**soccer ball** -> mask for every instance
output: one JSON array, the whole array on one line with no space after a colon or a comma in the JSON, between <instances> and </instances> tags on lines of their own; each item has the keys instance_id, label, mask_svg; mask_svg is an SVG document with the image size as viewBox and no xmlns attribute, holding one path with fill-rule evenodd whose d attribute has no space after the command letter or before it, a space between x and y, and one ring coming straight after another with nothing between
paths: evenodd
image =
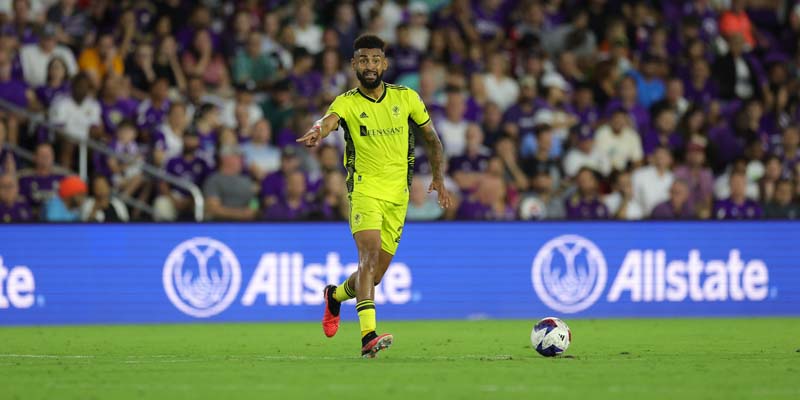
<instances>
[{"instance_id":1,"label":"soccer ball","mask_svg":"<svg viewBox=\"0 0 800 400\"><path fill-rule=\"evenodd\" d=\"M532 345L537 352L543 356L547 357L551 357L559 355L566 351L571 341L571 332L567 324L558 318L552 317L548 317L539 321L535 324L531 333L531 341Z\"/></svg>"}]
</instances>

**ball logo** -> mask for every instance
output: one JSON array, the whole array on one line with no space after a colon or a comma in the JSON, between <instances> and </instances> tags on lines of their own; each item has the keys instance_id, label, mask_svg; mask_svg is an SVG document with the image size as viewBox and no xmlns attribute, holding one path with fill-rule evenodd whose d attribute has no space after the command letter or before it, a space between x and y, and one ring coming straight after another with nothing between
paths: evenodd
<instances>
[{"instance_id":1,"label":"ball logo","mask_svg":"<svg viewBox=\"0 0 800 400\"><path fill-rule=\"evenodd\" d=\"M193 317L204 318L211 317L225 310L234 300L239 290L241 283L241 270L239 262L234 253L224 243L208 237L196 237L180 243L169 255L163 267L163 283L166 294L175 307L184 313Z\"/></svg>"},{"instance_id":2,"label":"ball logo","mask_svg":"<svg viewBox=\"0 0 800 400\"><path fill-rule=\"evenodd\" d=\"M541 301L554 310L565 313L575 313L586 309L597 301L605 287L607 276L607 267L605 259L602 253L596 245L588 239L575 235L562 235L549 241L542 246L535 257L532 266L532 281L534 289Z\"/></svg>"}]
</instances>

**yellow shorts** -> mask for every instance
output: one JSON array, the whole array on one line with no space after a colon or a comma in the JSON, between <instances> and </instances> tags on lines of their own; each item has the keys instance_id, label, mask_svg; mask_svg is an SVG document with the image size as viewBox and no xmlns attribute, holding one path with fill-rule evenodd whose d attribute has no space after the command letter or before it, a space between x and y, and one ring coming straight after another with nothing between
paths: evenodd
<instances>
[{"instance_id":1,"label":"yellow shorts","mask_svg":"<svg viewBox=\"0 0 800 400\"><path fill-rule=\"evenodd\" d=\"M354 191L350 196L350 218L349 220L351 231L354 234L360 231L369 230L380 230L381 244L381 248L390 254L394 255L399 245L407 209L408 203L399 204L388 201L375 198Z\"/></svg>"}]
</instances>

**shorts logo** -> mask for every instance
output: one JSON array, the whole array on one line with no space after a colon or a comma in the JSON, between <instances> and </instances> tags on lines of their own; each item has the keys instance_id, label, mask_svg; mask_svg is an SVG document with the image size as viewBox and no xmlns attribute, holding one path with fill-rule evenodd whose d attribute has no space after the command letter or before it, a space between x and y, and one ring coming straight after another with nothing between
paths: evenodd
<instances>
[{"instance_id":1,"label":"shorts logo","mask_svg":"<svg viewBox=\"0 0 800 400\"><path fill-rule=\"evenodd\" d=\"M353 225L357 226L361 224L362 220L362 217L360 213L356 213L353 217Z\"/></svg>"},{"instance_id":2,"label":"shorts logo","mask_svg":"<svg viewBox=\"0 0 800 400\"><path fill-rule=\"evenodd\" d=\"M587 239L576 235L562 235L547 242L540 248L534 259L531 270L533 287L536 293L543 303L555 311L566 313L575 313L586 309L597 301L605 287L607 276L607 266L605 258L600 250L594 243Z\"/></svg>"},{"instance_id":3,"label":"shorts logo","mask_svg":"<svg viewBox=\"0 0 800 400\"><path fill-rule=\"evenodd\" d=\"M207 318L218 314L226 309L234 300L239 290L241 282L241 270L240 263L231 249L223 243L214 239L206 237L195 237L179 244L168 256L163 268L163 284L167 296L176 308L188 315L199 318Z\"/></svg>"}]
</instances>

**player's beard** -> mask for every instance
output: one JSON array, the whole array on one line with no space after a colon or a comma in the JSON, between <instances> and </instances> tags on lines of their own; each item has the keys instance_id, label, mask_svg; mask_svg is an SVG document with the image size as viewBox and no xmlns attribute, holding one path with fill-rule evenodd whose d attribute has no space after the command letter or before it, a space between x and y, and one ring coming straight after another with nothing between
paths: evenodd
<instances>
[{"instance_id":1,"label":"player's beard","mask_svg":"<svg viewBox=\"0 0 800 400\"><path fill-rule=\"evenodd\" d=\"M356 71L357 78L362 86L367 89L374 89L378 87L382 82L383 73L381 71L380 73L376 72L376 79L371 82L366 80L365 76L360 72Z\"/></svg>"}]
</instances>

